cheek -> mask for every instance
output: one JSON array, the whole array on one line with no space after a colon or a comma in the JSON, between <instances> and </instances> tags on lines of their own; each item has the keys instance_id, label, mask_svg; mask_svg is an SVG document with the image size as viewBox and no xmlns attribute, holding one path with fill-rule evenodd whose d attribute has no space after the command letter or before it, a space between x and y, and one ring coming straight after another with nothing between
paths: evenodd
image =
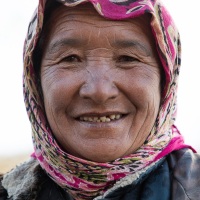
<instances>
[{"instance_id":1,"label":"cheek","mask_svg":"<svg viewBox=\"0 0 200 200\"><path fill-rule=\"evenodd\" d=\"M45 107L47 113L48 115L49 110L54 110L52 111L58 113L56 112L63 111L64 113L64 108L68 108L78 92L79 88L81 84L79 76L75 74L67 73L65 71L59 70L53 70L55 71L48 69L50 70L42 71L41 74L41 81Z\"/></svg>"},{"instance_id":2,"label":"cheek","mask_svg":"<svg viewBox=\"0 0 200 200\"><path fill-rule=\"evenodd\" d=\"M133 70L125 73L123 79L121 76L121 80L127 80L120 83L124 87L124 91L132 103L139 108L143 108L146 109L146 108L149 104L153 104L157 103L159 107L160 101L161 92L160 85L160 77L159 72L153 70L150 74L147 70Z\"/></svg>"}]
</instances>

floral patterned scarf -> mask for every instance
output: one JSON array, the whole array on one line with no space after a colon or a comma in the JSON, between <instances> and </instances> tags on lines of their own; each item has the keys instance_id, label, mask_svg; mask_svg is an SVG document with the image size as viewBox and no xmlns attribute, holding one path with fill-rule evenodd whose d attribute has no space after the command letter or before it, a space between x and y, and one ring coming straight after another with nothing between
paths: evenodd
<instances>
[{"instance_id":1,"label":"floral patterned scarf","mask_svg":"<svg viewBox=\"0 0 200 200\"><path fill-rule=\"evenodd\" d=\"M97 196L102 194L110 188L118 181L124 177L142 171L153 163L156 162L171 152L185 147L183 139L174 125L177 107L176 105L177 87L177 80L179 75L181 46L180 45L179 34L175 26L171 17L165 8L159 0L57 0L61 3L67 6L75 6L84 2L90 2L101 16L109 19L118 20L137 17L147 13L151 14L151 26L155 41L158 54L164 70L166 82L162 97L162 103L156 120L152 130L145 142L137 151L128 156L106 163L98 163L78 158L71 155L65 152L60 148L53 135L46 119L44 108L37 87L37 80L33 65L33 51L36 46L37 42L42 30L46 0L40 0L37 8L30 23L24 49L24 74L23 79L24 97L27 111L32 127L32 133L34 148L35 149L34 156L39 162L41 166L53 180L77 200L88 199L92 199Z\"/></svg>"}]
</instances>

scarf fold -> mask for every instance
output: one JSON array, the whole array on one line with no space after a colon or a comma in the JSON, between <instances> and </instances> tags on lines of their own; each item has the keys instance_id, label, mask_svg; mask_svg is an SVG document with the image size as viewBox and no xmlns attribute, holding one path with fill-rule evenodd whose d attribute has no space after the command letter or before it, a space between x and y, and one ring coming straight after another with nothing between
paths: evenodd
<instances>
[{"instance_id":1,"label":"scarf fold","mask_svg":"<svg viewBox=\"0 0 200 200\"><path fill-rule=\"evenodd\" d=\"M75 6L84 2L89 2L93 4L98 13L104 17L115 20L119 20L137 17L147 13L151 14L151 26L157 49L158 54L164 70L166 83L162 96L162 103L156 120L152 130L145 142L137 151L130 155L107 163L99 163L90 161L75 157L63 151L58 144L48 124L45 113L42 101L37 88L37 78L33 66L33 51L35 47L42 30L46 0L40 0L38 7L30 23L28 32L24 47L24 74L23 79L24 97L26 108L32 127L32 134L34 147L35 151L33 155L39 162L41 166L55 182L73 196L75 200L91 199L102 194L110 188L118 181L123 178L143 170L154 162L156 162L167 155L171 152L186 147L184 141L178 130L174 125L176 114L177 79L179 75L181 47L178 32L171 17L165 8L159 0L57 0L61 3L67 6Z\"/></svg>"}]
</instances>

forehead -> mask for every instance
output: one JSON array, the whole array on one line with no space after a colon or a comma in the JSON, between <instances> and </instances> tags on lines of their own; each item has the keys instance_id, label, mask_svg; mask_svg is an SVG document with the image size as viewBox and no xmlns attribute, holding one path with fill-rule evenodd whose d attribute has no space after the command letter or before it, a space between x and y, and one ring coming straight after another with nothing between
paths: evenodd
<instances>
[{"instance_id":1,"label":"forehead","mask_svg":"<svg viewBox=\"0 0 200 200\"><path fill-rule=\"evenodd\" d=\"M96 27L104 28L109 27L116 25L130 26L134 24L137 25L145 30L148 29L149 31L150 27L150 15L146 14L140 17L134 18L135 19L117 20L113 20L106 18L102 17L96 10L91 3L85 3L74 7L68 7L61 4L55 9L53 11L49 20L48 26L54 26L55 24L59 24L61 21L69 24L72 23L88 23L89 26L95 24Z\"/></svg>"},{"instance_id":2,"label":"forehead","mask_svg":"<svg viewBox=\"0 0 200 200\"><path fill-rule=\"evenodd\" d=\"M145 15L136 18L124 20L115 20L107 19L101 16L95 9L92 4L86 3L73 7L68 7L63 5L59 5L52 13L45 27L46 31L46 36L51 40L55 38L61 38L66 36L84 38L89 37L92 31L94 37L94 33L98 34L101 39L105 37L114 40L118 38L123 39L131 39L136 38L140 40L145 40L152 45L153 43L153 37L151 32L150 23L150 15Z\"/></svg>"}]
</instances>

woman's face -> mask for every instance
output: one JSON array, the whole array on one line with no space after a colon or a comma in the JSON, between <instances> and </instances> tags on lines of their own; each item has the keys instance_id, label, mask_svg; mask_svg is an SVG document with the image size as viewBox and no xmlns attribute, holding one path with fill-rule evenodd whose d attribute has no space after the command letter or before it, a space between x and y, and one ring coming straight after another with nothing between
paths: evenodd
<instances>
[{"instance_id":1,"label":"woman's face","mask_svg":"<svg viewBox=\"0 0 200 200\"><path fill-rule=\"evenodd\" d=\"M149 134L153 126L157 116L160 103L161 94L160 83L160 70L161 66L158 59L149 24L149 20L147 16L123 21L113 21L103 18L97 14L92 6L86 4L72 8L61 6L54 11L48 24L48 29L46 41L44 45L41 69L41 79L44 102L47 118L53 133L59 143L66 152L78 157L98 162L107 162L130 154L135 151L142 145Z\"/></svg>"}]
</instances>

